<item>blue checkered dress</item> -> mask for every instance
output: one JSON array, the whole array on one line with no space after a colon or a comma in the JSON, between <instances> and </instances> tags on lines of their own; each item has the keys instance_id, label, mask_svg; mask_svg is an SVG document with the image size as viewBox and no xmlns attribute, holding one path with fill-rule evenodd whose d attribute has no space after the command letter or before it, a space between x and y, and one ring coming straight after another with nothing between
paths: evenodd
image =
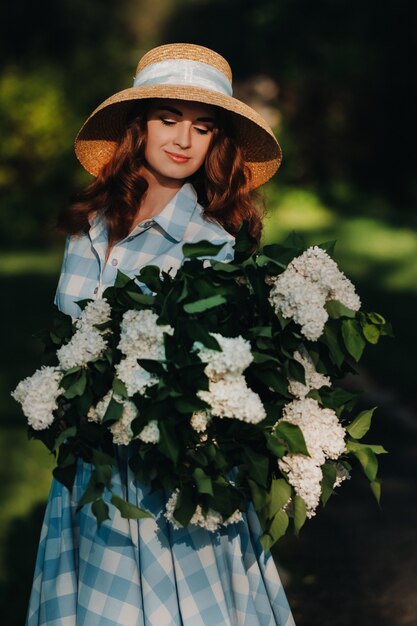
<instances>
[{"instance_id":1,"label":"blue checkered dress","mask_svg":"<svg viewBox=\"0 0 417 626\"><path fill-rule=\"evenodd\" d=\"M240 523L231 525L214 534L198 527L189 527L177 530L167 523L163 515L165 496L162 492L150 493L149 488L135 481L127 462L128 449L121 446L116 448L117 464L112 480L115 493L152 512L156 519L125 520L110 503L111 518L98 528L89 506L76 513L76 506L91 473L91 466L80 461L72 494L57 481L53 482L44 518L26 626L294 626L293 620L279 576L270 554L263 553L259 543L260 525L256 515L251 507ZM113 283L117 269L133 276L140 267L150 263L157 264L166 270L179 268L182 258L181 247L185 241L207 240L227 243L219 254L219 259L230 260L233 254L233 238L218 225L205 219L192 186L186 183L159 215L138 225L127 238L115 245L106 265L104 261L107 239L106 229L102 221L94 220L88 235L71 237L67 243L56 299L58 306L67 313L77 316L79 311L73 300L100 296L105 288Z\"/></svg>"}]
</instances>

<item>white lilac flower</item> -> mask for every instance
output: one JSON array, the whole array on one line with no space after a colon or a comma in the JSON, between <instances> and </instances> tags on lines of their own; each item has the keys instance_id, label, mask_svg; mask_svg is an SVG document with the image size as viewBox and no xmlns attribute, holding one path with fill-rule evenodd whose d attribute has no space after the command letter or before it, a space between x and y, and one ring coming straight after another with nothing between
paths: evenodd
<instances>
[{"instance_id":1,"label":"white lilac flower","mask_svg":"<svg viewBox=\"0 0 417 626\"><path fill-rule=\"evenodd\" d=\"M111 309L110 305L106 299L97 299L89 302L85 307L78 318L75 321L76 329L83 330L87 328L91 328L96 325L100 325L108 322L111 318Z\"/></svg>"},{"instance_id":2,"label":"white lilac flower","mask_svg":"<svg viewBox=\"0 0 417 626\"><path fill-rule=\"evenodd\" d=\"M165 358L164 340L164 333L173 334L173 327L166 325L162 326L157 324L158 315L149 310L129 310L124 313L121 324L121 332L120 341L118 347L124 355L139 358L162 360Z\"/></svg>"},{"instance_id":3,"label":"white lilac flower","mask_svg":"<svg viewBox=\"0 0 417 626\"><path fill-rule=\"evenodd\" d=\"M124 399L123 404L123 412L121 418L110 426L110 431L112 432L114 444L121 445L128 445L134 437L131 427L133 420L137 417L138 413L137 409L133 402Z\"/></svg>"},{"instance_id":4,"label":"white lilac flower","mask_svg":"<svg viewBox=\"0 0 417 626\"><path fill-rule=\"evenodd\" d=\"M333 487L334 489L338 487L342 484L342 482L346 480L350 480L350 473L348 469L341 463L337 463L335 464L336 470L336 476L335 481Z\"/></svg>"},{"instance_id":5,"label":"white lilac flower","mask_svg":"<svg viewBox=\"0 0 417 626\"><path fill-rule=\"evenodd\" d=\"M86 417L90 421L100 423L102 420L106 412L112 398L117 402L123 405L123 411L119 420L113 423L110 427L113 437L113 443L120 445L127 445L133 440L133 433L131 429L131 423L137 416L138 412L136 407L133 402L124 399L120 396L114 393L110 390L97 404L95 407L90 407Z\"/></svg>"},{"instance_id":6,"label":"white lilac flower","mask_svg":"<svg viewBox=\"0 0 417 626\"><path fill-rule=\"evenodd\" d=\"M177 504L179 494L179 490L177 487L172 493L170 497L167 501L165 507L165 511L164 516L171 524L176 530L182 527L180 523L175 519L174 514L175 509Z\"/></svg>"},{"instance_id":7,"label":"white lilac flower","mask_svg":"<svg viewBox=\"0 0 417 626\"><path fill-rule=\"evenodd\" d=\"M324 325L328 318L328 313L324 307L326 302L325 293L319 286L313 283L293 270L287 268L283 273L278 276L274 282L269 295L269 300L277 313L280 312L284 318L292 318L295 322L301 326L301 331L307 339L313 340L317 340L323 331Z\"/></svg>"},{"instance_id":8,"label":"white lilac flower","mask_svg":"<svg viewBox=\"0 0 417 626\"><path fill-rule=\"evenodd\" d=\"M96 406L91 406L87 414L87 419L92 422L99 423L101 422L105 414L113 394L112 389L106 393L106 394L102 399L97 402Z\"/></svg>"},{"instance_id":9,"label":"white lilac flower","mask_svg":"<svg viewBox=\"0 0 417 626\"><path fill-rule=\"evenodd\" d=\"M305 502L307 511L307 517L310 518L314 516L317 507L320 501L321 491L322 470L311 458L298 454L289 454L278 460L279 469L287 475L288 481L294 488L296 492Z\"/></svg>"},{"instance_id":10,"label":"white lilac flower","mask_svg":"<svg viewBox=\"0 0 417 626\"><path fill-rule=\"evenodd\" d=\"M316 246L310 248L301 255L292 260L283 273L274 278L268 278L268 283L273 285L269 295L269 300L277 313L281 313L284 318L291 318L301 326L301 331L307 339L314 341L318 339L322 333L328 317L325 307L325 303L330 300L337 300L347 307L355 311L359 310L361 303L353 285L339 269L336 263L324 250Z\"/></svg>"},{"instance_id":11,"label":"white lilac flower","mask_svg":"<svg viewBox=\"0 0 417 626\"><path fill-rule=\"evenodd\" d=\"M289 379L288 390L294 396L298 398L303 398L313 389L320 389L321 387L330 385L330 378L316 371L312 358L305 348L302 345L299 350L293 353L293 358L303 366L305 373L305 384L302 383L291 378Z\"/></svg>"},{"instance_id":12,"label":"white lilac flower","mask_svg":"<svg viewBox=\"0 0 417 626\"><path fill-rule=\"evenodd\" d=\"M158 380L157 378L139 365L135 356L127 356L120 361L115 367L117 378L121 380L126 387L127 392L130 397L137 393L143 394L147 387L154 385Z\"/></svg>"},{"instance_id":13,"label":"white lilac flower","mask_svg":"<svg viewBox=\"0 0 417 626\"><path fill-rule=\"evenodd\" d=\"M346 432L340 423L336 413L330 409L320 407L317 401L311 398L302 398L304 399L295 400L283 407L283 416L277 423L284 420L298 426L302 431L308 451L311 457L318 466L322 465L326 459L337 460L346 448L345 438Z\"/></svg>"},{"instance_id":14,"label":"white lilac flower","mask_svg":"<svg viewBox=\"0 0 417 626\"><path fill-rule=\"evenodd\" d=\"M249 423L256 424L263 420L266 416L265 410L258 394L257 394L247 387L245 378L241 375L229 375L217 381L210 381L208 391L200 390L197 394L199 397L210 405L212 414L222 418L234 418Z\"/></svg>"},{"instance_id":15,"label":"white lilac flower","mask_svg":"<svg viewBox=\"0 0 417 626\"><path fill-rule=\"evenodd\" d=\"M145 443L149 443L154 444L158 443L160 439L160 433L157 420L151 420L142 430L137 437Z\"/></svg>"},{"instance_id":16,"label":"white lilac flower","mask_svg":"<svg viewBox=\"0 0 417 626\"><path fill-rule=\"evenodd\" d=\"M58 408L57 399L64 391L60 386L63 375L57 367L44 366L39 369L31 376L20 381L16 388L11 394L14 399L21 404L23 412L28 419L28 423L34 430L43 430L49 427L54 420L54 411Z\"/></svg>"},{"instance_id":17,"label":"white lilac flower","mask_svg":"<svg viewBox=\"0 0 417 626\"><path fill-rule=\"evenodd\" d=\"M216 531L223 525L227 525L240 522L242 519L241 511L237 510L225 520L220 513L212 509L208 509L207 513L204 515L201 505L197 505L194 513L190 520L189 524L198 526L212 532ZM181 524L175 519L174 514L178 499L179 493L179 489L176 489L166 503L166 510L164 515L174 528L181 528Z\"/></svg>"},{"instance_id":18,"label":"white lilac flower","mask_svg":"<svg viewBox=\"0 0 417 626\"><path fill-rule=\"evenodd\" d=\"M197 349L201 360L207 364L205 371L206 375L212 380L217 380L222 377L229 374L241 374L250 365L253 360L250 342L245 339L241 336L233 337L226 337L217 333L210 333L220 345L221 351L209 349L199 342L194 342L194 349Z\"/></svg>"},{"instance_id":19,"label":"white lilac flower","mask_svg":"<svg viewBox=\"0 0 417 626\"><path fill-rule=\"evenodd\" d=\"M63 370L67 370L73 367L80 366L85 366L90 362L102 356L107 346L107 342L99 331L94 328L85 327L81 330L77 330L74 334L69 342L58 349L57 354L60 366Z\"/></svg>"},{"instance_id":20,"label":"white lilac flower","mask_svg":"<svg viewBox=\"0 0 417 626\"><path fill-rule=\"evenodd\" d=\"M194 430L199 433L203 433L205 432L210 421L212 417L210 412L202 410L194 413L191 418L191 425Z\"/></svg>"}]
</instances>

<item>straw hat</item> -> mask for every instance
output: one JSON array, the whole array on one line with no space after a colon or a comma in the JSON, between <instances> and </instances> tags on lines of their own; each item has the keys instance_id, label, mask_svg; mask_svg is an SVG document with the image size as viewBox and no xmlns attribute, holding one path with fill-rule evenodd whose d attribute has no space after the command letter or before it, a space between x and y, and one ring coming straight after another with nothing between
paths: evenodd
<instances>
[{"instance_id":1,"label":"straw hat","mask_svg":"<svg viewBox=\"0 0 417 626\"><path fill-rule=\"evenodd\" d=\"M146 53L138 64L133 86L114 94L97 107L83 125L75 140L75 150L77 157L85 169L95 177L104 165L110 160L125 127L129 114L137 101L149 98L166 98L200 102L217 106L229 112L236 134L237 139L242 148L245 161L251 172L250 189L256 188L272 177L280 165L282 158L281 149L269 125L256 111L242 102L232 97L232 73L229 65L223 57L208 48L192 44L170 44L157 47Z\"/></svg>"}]
</instances>

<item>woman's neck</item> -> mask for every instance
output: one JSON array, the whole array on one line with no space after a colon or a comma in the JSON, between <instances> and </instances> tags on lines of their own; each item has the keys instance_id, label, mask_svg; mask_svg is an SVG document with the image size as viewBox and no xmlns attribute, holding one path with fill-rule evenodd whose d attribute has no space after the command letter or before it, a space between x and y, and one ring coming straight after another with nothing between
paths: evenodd
<instances>
[{"instance_id":1,"label":"woman's neck","mask_svg":"<svg viewBox=\"0 0 417 626\"><path fill-rule=\"evenodd\" d=\"M142 220L150 218L158 214L175 195L185 182L184 180L171 179L161 176L150 168L144 166L142 175L148 183L148 187L144 195L134 221L133 227Z\"/></svg>"}]
</instances>

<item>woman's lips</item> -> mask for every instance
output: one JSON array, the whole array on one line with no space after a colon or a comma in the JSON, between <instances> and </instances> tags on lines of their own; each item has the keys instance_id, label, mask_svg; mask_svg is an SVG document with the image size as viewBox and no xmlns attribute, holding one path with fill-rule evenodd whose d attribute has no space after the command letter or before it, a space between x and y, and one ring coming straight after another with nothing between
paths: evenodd
<instances>
[{"instance_id":1,"label":"woman's lips","mask_svg":"<svg viewBox=\"0 0 417 626\"><path fill-rule=\"evenodd\" d=\"M191 158L180 154L174 153L167 151L165 151L166 153L171 159L172 160L177 163L185 163L189 161L190 159Z\"/></svg>"}]
</instances>

